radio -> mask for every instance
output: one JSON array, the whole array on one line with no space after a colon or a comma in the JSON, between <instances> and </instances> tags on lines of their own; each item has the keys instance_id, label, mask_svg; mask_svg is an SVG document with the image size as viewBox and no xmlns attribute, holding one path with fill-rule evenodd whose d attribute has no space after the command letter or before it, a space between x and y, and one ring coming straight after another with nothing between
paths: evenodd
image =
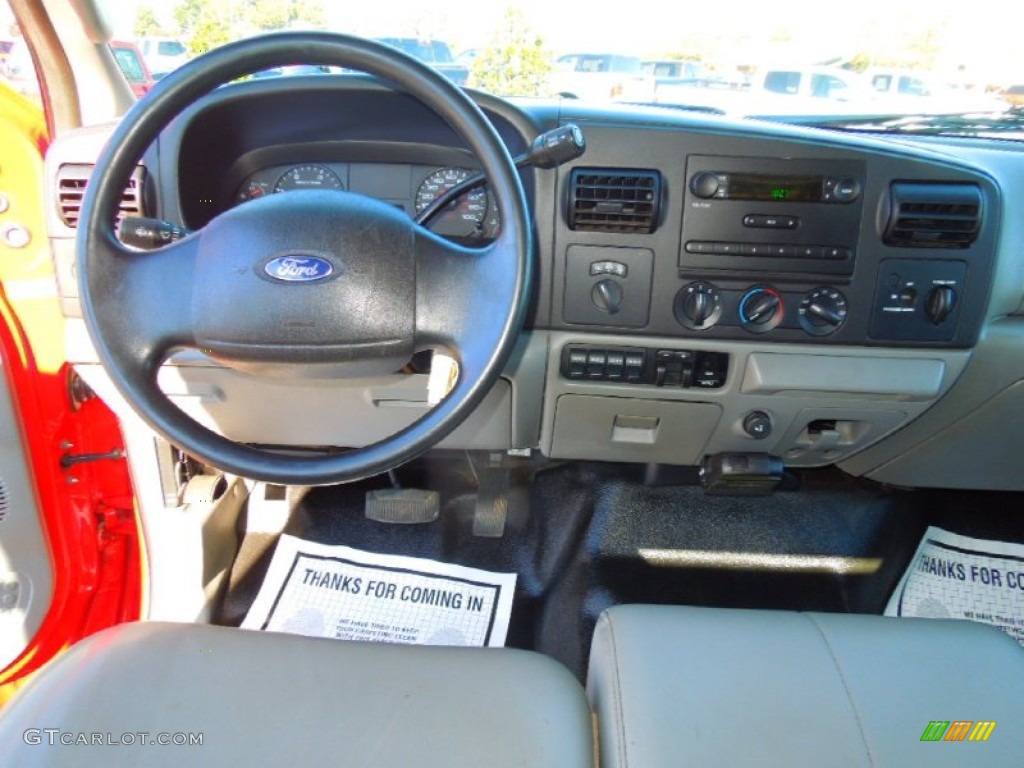
<instances>
[{"instance_id":1,"label":"radio","mask_svg":"<svg viewBox=\"0 0 1024 768\"><path fill-rule=\"evenodd\" d=\"M852 275L863 207L862 195L865 173L862 161L694 156L688 158L684 205L682 247L679 258L680 270L808 273L828 275Z\"/></svg>"},{"instance_id":2,"label":"radio","mask_svg":"<svg viewBox=\"0 0 1024 768\"><path fill-rule=\"evenodd\" d=\"M711 199L774 202L799 202L848 204L857 200L861 192L861 182L858 178L811 175L774 175L762 173L733 173L705 171L697 174L690 180L690 188L693 194L700 198Z\"/></svg>"}]
</instances>

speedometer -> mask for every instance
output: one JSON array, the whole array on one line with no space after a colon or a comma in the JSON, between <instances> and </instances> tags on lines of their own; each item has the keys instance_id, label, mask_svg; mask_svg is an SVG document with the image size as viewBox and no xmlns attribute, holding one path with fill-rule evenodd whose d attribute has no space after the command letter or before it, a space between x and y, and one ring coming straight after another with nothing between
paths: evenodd
<instances>
[{"instance_id":1,"label":"speedometer","mask_svg":"<svg viewBox=\"0 0 1024 768\"><path fill-rule=\"evenodd\" d=\"M340 179L335 173L325 166L312 164L294 166L284 173L278 180L273 189L275 193L301 189L344 189L343 185Z\"/></svg>"},{"instance_id":2,"label":"speedometer","mask_svg":"<svg viewBox=\"0 0 1024 768\"><path fill-rule=\"evenodd\" d=\"M460 236L472 236L478 234L483 227L488 210L488 196L485 189L477 188L462 195L447 205L437 217L431 227L440 234ZM417 213L421 212L443 193L475 174L471 171L463 168L442 168L429 174L420 185L416 193L415 208Z\"/></svg>"}]
</instances>

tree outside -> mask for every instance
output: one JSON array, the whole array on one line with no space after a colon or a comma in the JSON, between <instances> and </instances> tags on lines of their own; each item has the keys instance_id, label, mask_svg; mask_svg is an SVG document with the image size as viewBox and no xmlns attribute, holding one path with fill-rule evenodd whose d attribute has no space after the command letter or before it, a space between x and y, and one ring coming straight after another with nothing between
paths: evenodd
<instances>
[{"instance_id":1,"label":"tree outside","mask_svg":"<svg viewBox=\"0 0 1024 768\"><path fill-rule=\"evenodd\" d=\"M171 11L171 23L161 21L152 5L139 6L133 30L137 36L156 35L178 36L194 56L226 43L261 32L299 27L306 28L324 28L326 16L321 0L222 0L216 4L206 0L176 0Z\"/></svg>"},{"instance_id":2,"label":"tree outside","mask_svg":"<svg viewBox=\"0 0 1024 768\"><path fill-rule=\"evenodd\" d=\"M522 10L508 8L489 44L474 60L471 68L470 85L500 96L542 96L548 94L548 78L552 70L551 55L545 48L542 38L530 26Z\"/></svg>"},{"instance_id":3,"label":"tree outside","mask_svg":"<svg viewBox=\"0 0 1024 768\"><path fill-rule=\"evenodd\" d=\"M137 8L137 13L133 28L134 37L163 36L167 35L166 29L160 22L153 8L149 6L141 6Z\"/></svg>"}]
</instances>

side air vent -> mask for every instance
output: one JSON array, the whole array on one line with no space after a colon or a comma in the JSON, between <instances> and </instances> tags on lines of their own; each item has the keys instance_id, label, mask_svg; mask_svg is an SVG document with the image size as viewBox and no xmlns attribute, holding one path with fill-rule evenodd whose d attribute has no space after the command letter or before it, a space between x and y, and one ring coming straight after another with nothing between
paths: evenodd
<instances>
[{"instance_id":1,"label":"side air vent","mask_svg":"<svg viewBox=\"0 0 1024 768\"><path fill-rule=\"evenodd\" d=\"M883 240L887 245L902 247L964 249L975 242L981 227L981 192L977 185L968 183L934 184L901 182L890 185L889 215L885 225Z\"/></svg>"},{"instance_id":2,"label":"side air vent","mask_svg":"<svg viewBox=\"0 0 1024 768\"><path fill-rule=\"evenodd\" d=\"M618 169L575 168L572 173L568 216L570 229L574 230L646 234L654 231L657 227L660 198L661 177L657 171Z\"/></svg>"},{"instance_id":3,"label":"side air vent","mask_svg":"<svg viewBox=\"0 0 1024 768\"><path fill-rule=\"evenodd\" d=\"M8 494L6 485L2 479L0 479L0 523L6 518L8 510L9 504Z\"/></svg>"},{"instance_id":4,"label":"side air vent","mask_svg":"<svg viewBox=\"0 0 1024 768\"><path fill-rule=\"evenodd\" d=\"M61 219L70 229L78 226L85 189L93 169L93 165L75 164L69 164L59 167L57 182L57 200ZM144 216L141 195L142 170L137 169L123 193L119 208L118 221L125 216Z\"/></svg>"}]
</instances>

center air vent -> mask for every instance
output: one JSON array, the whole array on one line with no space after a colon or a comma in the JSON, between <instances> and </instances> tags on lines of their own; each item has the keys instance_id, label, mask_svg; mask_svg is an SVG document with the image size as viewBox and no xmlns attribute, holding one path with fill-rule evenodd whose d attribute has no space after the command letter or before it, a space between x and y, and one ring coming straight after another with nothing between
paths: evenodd
<instances>
[{"instance_id":1,"label":"center air vent","mask_svg":"<svg viewBox=\"0 0 1024 768\"><path fill-rule=\"evenodd\" d=\"M575 168L572 173L568 215L570 230L630 233L650 233L657 229L661 178L657 171L618 169Z\"/></svg>"},{"instance_id":2,"label":"center air vent","mask_svg":"<svg viewBox=\"0 0 1024 768\"><path fill-rule=\"evenodd\" d=\"M934 184L901 182L890 186L890 208L882 240L888 245L899 247L939 248L960 249L967 248L977 239L981 226L981 193L978 185L967 183Z\"/></svg>"},{"instance_id":3,"label":"center air vent","mask_svg":"<svg viewBox=\"0 0 1024 768\"><path fill-rule=\"evenodd\" d=\"M93 169L93 165L75 164L69 164L59 167L57 182L57 200L60 216L65 225L71 228L77 227L80 216L85 189ZM141 198L141 186L142 172L139 168L133 175L122 196L117 217L118 222L125 216L144 216Z\"/></svg>"}]
</instances>

